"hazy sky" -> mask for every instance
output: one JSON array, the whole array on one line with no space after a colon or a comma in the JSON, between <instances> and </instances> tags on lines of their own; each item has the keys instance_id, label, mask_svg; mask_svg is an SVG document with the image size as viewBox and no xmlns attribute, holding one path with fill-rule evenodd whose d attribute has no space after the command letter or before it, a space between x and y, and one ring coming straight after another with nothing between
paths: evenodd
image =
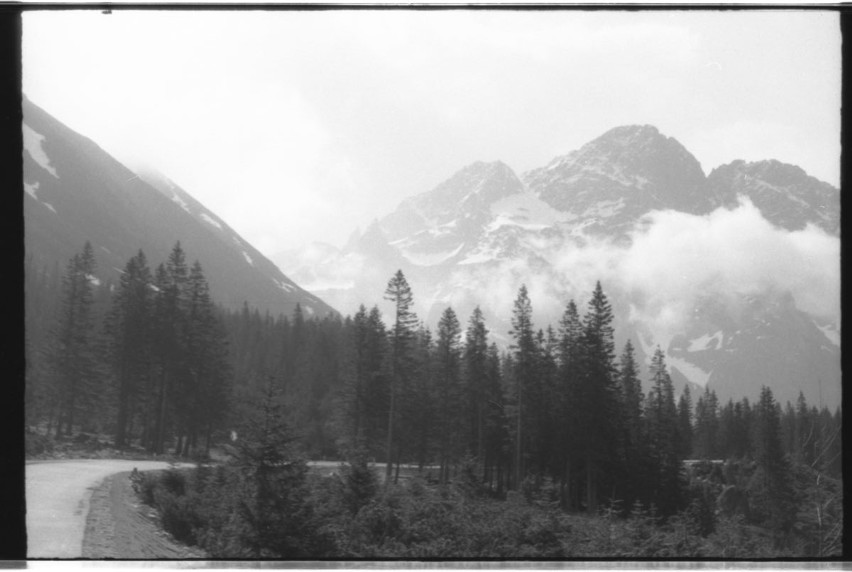
<instances>
[{"instance_id":1,"label":"hazy sky","mask_svg":"<svg viewBox=\"0 0 852 572\"><path fill-rule=\"evenodd\" d=\"M430 189L472 161L501 159L520 174L569 152L618 124L652 124L687 147L706 171L731 160L774 158L799 165L812 175L838 186L840 146L840 31L836 13L791 11L734 12L426 11L327 11L247 12L114 11L108 16L95 11L25 12L23 22L23 89L31 100L129 165L152 165L178 183L268 256L318 240L341 246L354 230L393 210L402 198Z\"/></svg>"}]
</instances>

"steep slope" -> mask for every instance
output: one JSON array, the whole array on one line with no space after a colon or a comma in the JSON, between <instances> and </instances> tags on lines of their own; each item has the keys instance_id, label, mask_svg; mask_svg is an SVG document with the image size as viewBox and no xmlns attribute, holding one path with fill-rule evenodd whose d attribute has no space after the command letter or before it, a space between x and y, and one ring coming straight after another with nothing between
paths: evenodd
<instances>
[{"instance_id":1,"label":"steep slope","mask_svg":"<svg viewBox=\"0 0 852 572\"><path fill-rule=\"evenodd\" d=\"M495 202L523 191L523 185L513 171L506 165L500 162L487 163L478 162L464 168L432 190L403 201L395 211L380 221L380 228L390 244L397 248L410 263L420 266L433 266L458 260L480 239L486 224L492 219L491 206Z\"/></svg>"},{"instance_id":2,"label":"steep slope","mask_svg":"<svg viewBox=\"0 0 852 572\"><path fill-rule=\"evenodd\" d=\"M705 176L697 160L674 138L664 136L653 126L632 125L614 128L568 155L554 159L546 167L530 171L522 177L526 185L545 202L557 210L567 213L589 233L620 234L627 232L642 215L652 210L670 208L684 212L705 214L718 204L705 188Z\"/></svg>"},{"instance_id":3,"label":"steep slope","mask_svg":"<svg viewBox=\"0 0 852 572\"><path fill-rule=\"evenodd\" d=\"M74 132L25 98L24 103L24 149L23 153L25 192L24 212L26 252L38 266L52 267L57 262L61 269L68 259L80 250L87 239L94 247L100 278L115 281L127 260L141 248L153 265L164 261L175 242L180 241L190 261L199 259L208 279L214 301L235 310L245 302L266 312L290 315L298 302L310 314L324 315L334 310L315 295L303 290L223 222L187 193L163 177L153 178L159 190L125 167L90 140Z\"/></svg>"}]
</instances>

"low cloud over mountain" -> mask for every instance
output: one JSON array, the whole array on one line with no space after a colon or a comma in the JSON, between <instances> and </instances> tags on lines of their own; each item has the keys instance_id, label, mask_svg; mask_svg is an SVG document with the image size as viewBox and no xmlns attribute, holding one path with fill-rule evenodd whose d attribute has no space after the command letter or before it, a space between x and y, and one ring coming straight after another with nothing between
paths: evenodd
<instances>
[{"instance_id":1,"label":"low cloud over mountain","mask_svg":"<svg viewBox=\"0 0 852 572\"><path fill-rule=\"evenodd\" d=\"M360 303L379 304L388 276L401 267L412 285L419 316L433 325L442 309L450 304L464 317L480 304L496 339L507 341L512 304L522 283L528 286L538 327L555 326L569 298L584 306L596 280L600 280L616 311L618 343L632 337L639 351L650 353L657 344L666 350L677 381L715 388L723 398L756 395L761 384L771 385L781 401L795 399L800 389L813 404L840 396L839 343L839 191L793 166L774 161L732 162L705 176L698 162L681 144L650 126L618 126L573 152L518 177L504 163L475 163L461 170L438 187L407 200L340 249L326 245L309 253L283 253L276 261L300 282L348 313Z\"/></svg>"}]
</instances>

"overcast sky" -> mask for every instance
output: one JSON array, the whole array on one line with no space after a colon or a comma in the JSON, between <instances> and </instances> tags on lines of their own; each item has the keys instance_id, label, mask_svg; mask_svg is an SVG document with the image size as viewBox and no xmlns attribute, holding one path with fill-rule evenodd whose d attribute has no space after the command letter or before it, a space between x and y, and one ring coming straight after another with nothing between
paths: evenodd
<instances>
[{"instance_id":1,"label":"overcast sky","mask_svg":"<svg viewBox=\"0 0 852 572\"><path fill-rule=\"evenodd\" d=\"M430 189L473 160L503 160L518 173L542 165L620 124L653 124L694 153L705 171L735 159L777 159L799 165L810 174L838 186L840 147L840 37L838 16L832 12L770 11L758 12L400 11L222 12L114 11L107 16L96 11L25 12L23 32L23 90L31 100L132 167L142 164L155 167L187 190L268 256L318 240L341 246L353 231L392 211L402 198Z\"/></svg>"}]
</instances>

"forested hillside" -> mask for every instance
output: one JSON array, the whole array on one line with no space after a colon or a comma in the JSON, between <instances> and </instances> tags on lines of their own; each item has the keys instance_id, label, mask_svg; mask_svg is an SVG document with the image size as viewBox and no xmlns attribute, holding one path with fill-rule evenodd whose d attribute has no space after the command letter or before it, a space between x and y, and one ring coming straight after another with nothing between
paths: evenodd
<instances>
[{"instance_id":1,"label":"forested hillside","mask_svg":"<svg viewBox=\"0 0 852 572\"><path fill-rule=\"evenodd\" d=\"M32 444L71 439L82 433L109 434L115 447L203 459L215 449L231 459L217 476L196 475L194 482L149 499L180 522L209 501L205 493L236 502L248 493L269 522L254 513L224 523L221 518L193 516L186 537L226 556L412 555L412 546L434 554L414 536L400 539L387 519L424 508L409 497L411 467L442 491L461 490L485 503L524 498L536 517L552 519L548 533L531 538L532 555L570 555L563 514L607 515L631 522L640 516L661 531L678 522L689 523L689 533L712 544L721 509L727 526L756 527L759 548L768 554L825 556L839 550L839 536L830 536L842 520L840 410L817 410L802 397L794 404L777 404L770 390L721 404L710 389L693 397L688 388L676 396L662 349L657 348L647 372L637 363L631 343L615 348L612 309L599 282L585 303L571 300L551 324L533 324L533 301L524 285L513 302L509 349L500 352L478 307L467 319L446 308L434 333L413 312L414 294L401 270L389 279L384 295L395 310L387 316L363 306L351 317L306 318L298 306L291 316L272 316L247 308L232 313L215 305L201 264L176 243L168 259L153 266L141 250L127 262L117 285L95 279L96 250L87 242L63 270L27 266L27 420ZM311 482L302 458L346 461L332 481ZM350 509L338 513L329 505L335 481ZM669 556L714 550L699 542L661 555ZM235 540L263 523L279 534ZM492 553L458 546L442 556L484 556ZM320 489L331 495L322 502L313 497ZM383 479L368 467L383 464ZM546 551L538 543L558 537Z\"/></svg>"}]
</instances>

